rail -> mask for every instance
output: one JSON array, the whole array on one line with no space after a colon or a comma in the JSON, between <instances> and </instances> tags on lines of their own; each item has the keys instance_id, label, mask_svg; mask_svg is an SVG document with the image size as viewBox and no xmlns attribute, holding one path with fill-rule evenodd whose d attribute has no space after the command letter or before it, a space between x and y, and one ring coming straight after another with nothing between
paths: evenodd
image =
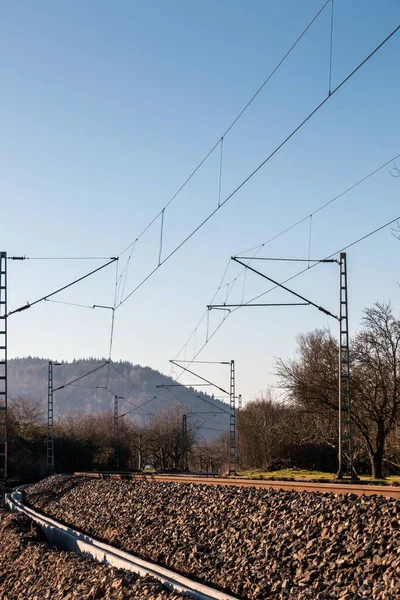
<instances>
[{"instance_id":1,"label":"rail","mask_svg":"<svg viewBox=\"0 0 400 600\"><path fill-rule=\"evenodd\" d=\"M12 512L19 512L24 514L39 525L52 545L65 550L72 551L100 562L131 571L143 576L152 576L160 581L169 588L181 593L190 594L195 600L237 600L234 596L228 594L192 580L161 566L139 558L131 554L97 540L68 526L62 524L47 516L42 514L27 506L23 502L23 491L27 486L21 486L14 491L5 495L5 501Z\"/></svg>"},{"instance_id":2,"label":"rail","mask_svg":"<svg viewBox=\"0 0 400 600\"><path fill-rule=\"evenodd\" d=\"M267 480L260 480L235 477L208 477L186 474L179 475L159 474L142 474L126 472L75 472L73 475L96 478L136 479L153 481L181 483L191 483L207 485L216 485L245 487L268 488L287 491L325 492L337 494L354 494L358 496L366 495L367 496L379 495L390 498L400 498L400 486L378 485L362 484L349 482L345 483L340 482L332 483Z\"/></svg>"}]
</instances>

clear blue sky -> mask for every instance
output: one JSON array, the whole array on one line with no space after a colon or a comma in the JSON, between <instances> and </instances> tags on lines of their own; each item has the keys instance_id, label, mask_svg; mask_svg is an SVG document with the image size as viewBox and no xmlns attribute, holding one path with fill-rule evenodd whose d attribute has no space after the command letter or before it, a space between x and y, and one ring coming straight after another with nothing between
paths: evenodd
<instances>
[{"instance_id":1,"label":"clear blue sky","mask_svg":"<svg viewBox=\"0 0 400 600\"><path fill-rule=\"evenodd\" d=\"M95 1L23 2L4 4L0 27L0 122L1 247L10 255L43 256L114 256L131 242L167 202L196 165L219 138L322 5L322 0L285 0L122 1L115 3ZM230 256L258 245L347 188L400 152L399 96L400 33L395 35L240 192L133 296L116 313L113 356L169 372L169 359L175 357L193 330L217 288ZM327 94L329 73L330 12L329 5L224 141L222 198L227 196ZM296 334L336 323L309 307L277 309L241 309L229 318L200 355L203 360L237 360L238 389L248 400L273 381L274 356L293 356ZM33 355L61 359L108 355L110 311L44 303L9 318L9 356ZM400 180L390 176L390 165L312 219L312 256L320 259L400 214ZM334 0L332 87L338 85L400 22L400 3L395 0ZM362 309L377 300L391 300L396 313L400 315L399 243L388 228L348 251L351 331L359 326ZM219 154L217 150L165 213L163 256L173 249L218 203ZM9 310L32 301L102 263L33 261L9 262ZM324 265L293 281L293 288L335 312L338 298L337 267ZM59 301L109 305L113 303L114 267L110 268L56 297ZM125 289L128 293L158 262L159 220L141 239L133 253ZM264 249L263 256L308 256L309 231L307 221ZM268 285L248 274L243 292L243 277L239 278L229 298L235 303L268 289ZM259 265L274 277L282 280L297 270L298 265ZM190 359L205 339L205 322L185 352ZM226 376L208 367L201 372L225 382ZM209 325L212 332L222 315L212 311ZM272 302L287 301L278 291L264 298ZM231 263L225 283L241 271ZM216 299L224 301L226 287Z\"/></svg>"}]
</instances>

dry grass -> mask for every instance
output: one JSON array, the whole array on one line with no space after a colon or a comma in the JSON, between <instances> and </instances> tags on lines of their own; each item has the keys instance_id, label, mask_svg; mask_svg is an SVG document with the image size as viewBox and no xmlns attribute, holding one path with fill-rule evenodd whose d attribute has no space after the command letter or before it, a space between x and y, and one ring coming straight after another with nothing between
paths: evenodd
<instances>
[{"instance_id":1,"label":"dry grass","mask_svg":"<svg viewBox=\"0 0 400 600\"><path fill-rule=\"evenodd\" d=\"M335 479L336 475L335 473L297 469L282 469L275 471L249 470L245 471L239 471L238 475L242 477L246 477L254 479L261 479L284 480L286 479L302 481L309 481L322 480L331 481ZM375 480L369 476L361 475L360 477L361 481L378 483L393 484L393 483L400 484L400 476L390 476L383 480Z\"/></svg>"}]
</instances>

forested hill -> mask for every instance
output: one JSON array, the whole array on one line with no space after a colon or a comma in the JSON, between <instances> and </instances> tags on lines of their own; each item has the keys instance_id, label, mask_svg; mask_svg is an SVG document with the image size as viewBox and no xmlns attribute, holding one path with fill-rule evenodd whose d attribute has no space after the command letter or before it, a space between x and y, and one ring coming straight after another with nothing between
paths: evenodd
<instances>
[{"instance_id":1,"label":"forested hill","mask_svg":"<svg viewBox=\"0 0 400 600\"><path fill-rule=\"evenodd\" d=\"M133 412L138 418L164 410L172 404L185 404L189 412L202 413L221 410L221 418L217 419L220 425L227 424L229 420L228 414L224 411L228 410L228 406L213 397L191 388L172 387L171 394L167 388L156 388L160 385L169 385L173 383L172 378L148 367L144 367L127 362L119 362L110 367L108 376L108 365L70 385L54 393L55 417L72 410L88 413L108 411L112 408L114 394L128 399L125 403L121 401L121 409L128 411L134 407L146 403L142 408ZM10 399L17 396L47 402L48 378L48 359L27 357L8 360L8 394ZM105 359L83 359L67 363L62 362L59 366L53 366L53 385L54 389L80 377L105 363ZM107 378L109 391L105 389L107 385Z\"/></svg>"}]
</instances>

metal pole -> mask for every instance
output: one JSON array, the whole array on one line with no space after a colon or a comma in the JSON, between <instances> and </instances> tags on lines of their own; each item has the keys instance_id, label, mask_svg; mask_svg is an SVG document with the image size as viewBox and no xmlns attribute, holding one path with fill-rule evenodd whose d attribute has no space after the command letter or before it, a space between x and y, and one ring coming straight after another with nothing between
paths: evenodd
<instances>
[{"instance_id":1,"label":"metal pole","mask_svg":"<svg viewBox=\"0 0 400 600\"><path fill-rule=\"evenodd\" d=\"M0 477L6 484L8 472L8 445L7 400L7 256L6 252L0 252Z\"/></svg>"},{"instance_id":2,"label":"metal pole","mask_svg":"<svg viewBox=\"0 0 400 600\"><path fill-rule=\"evenodd\" d=\"M47 422L47 473L50 475L54 474L55 470L54 453L54 415L53 408L54 410L53 399L53 362L49 360L48 369L48 399Z\"/></svg>"},{"instance_id":3,"label":"metal pole","mask_svg":"<svg viewBox=\"0 0 400 600\"><path fill-rule=\"evenodd\" d=\"M141 472L142 470L142 435L140 434L138 434L138 471Z\"/></svg>"},{"instance_id":4,"label":"metal pole","mask_svg":"<svg viewBox=\"0 0 400 600\"><path fill-rule=\"evenodd\" d=\"M338 457L339 467L337 475L337 479L343 479L346 475L353 479L358 479L354 469L353 461L352 442L351 413L350 374L349 345L348 312L347 266L346 253L341 253L339 264L340 269L339 328L339 408L339 442Z\"/></svg>"},{"instance_id":5,"label":"metal pole","mask_svg":"<svg viewBox=\"0 0 400 600\"><path fill-rule=\"evenodd\" d=\"M234 360L231 360L230 365L230 425L229 448L229 475L236 475L237 457L237 448L236 425L236 410L235 383L235 367Z\"/></svg>"},{"instance_id":6,"label":"metal pole","mask_svg":"<svg viewBox=\"0 0 400 600\"><path fill-rule=\"evenodd\" d=\"M114 467L119 470L119 441L118 420L118 415L119 411L118 402L119 397L116 395L114 398Z\"/></svg>"},{"instance_id":7,"label":"metal pole","mask_svg":"<svg viewBox=\"0 0 400 600\"><path fill-rule=\"evenodd\" d=\"M187 414L183 414L182 419L182 469L184 470L188 470L187 455Z\"/></svg>"}]
</instances>

